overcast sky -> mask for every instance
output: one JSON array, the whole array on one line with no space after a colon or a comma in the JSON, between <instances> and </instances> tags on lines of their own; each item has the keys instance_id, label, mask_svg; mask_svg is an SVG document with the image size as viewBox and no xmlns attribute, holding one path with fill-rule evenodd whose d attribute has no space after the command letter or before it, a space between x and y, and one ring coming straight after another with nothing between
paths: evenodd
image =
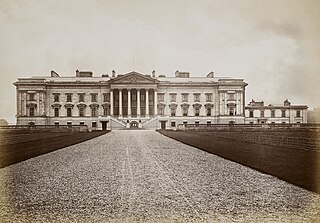
<instances>
[{"instance_id":1,"label":"overcast sky","mask_svg":"<svg viewBox=\"0 0 320 223\"><path fill-rule=\"evenodd\" d=\"M191 76L204 76L212 70L218 76L228 76L243 79L249 84L246 89L246 104L252 99L263 100L267 103L281 103L287 98L294 104L306 104L311 108L318 107L320 103L320 67L320 0L264 0L236 0L232 1L196 0L122 1L118 0L112 1L101 0L93 1L68 1L0 0L0 7L0 118L5 118L11 123L15 123L16 103L16 91L12 84L19 77L24 77L49 75L52 69L62 76L75 76L75 70L93 70L95 77L110 73L114 69L119 73L126 73L133 70L133 51L134 53L134 70L148 75L153 71L173 77L175 70L191 72Z\"/></svg>"}]
</instances>

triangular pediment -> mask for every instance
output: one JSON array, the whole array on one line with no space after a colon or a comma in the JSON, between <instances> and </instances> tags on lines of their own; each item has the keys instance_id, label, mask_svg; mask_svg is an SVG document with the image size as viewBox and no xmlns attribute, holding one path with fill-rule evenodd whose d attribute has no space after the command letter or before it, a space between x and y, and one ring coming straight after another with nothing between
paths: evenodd
<instances>
[{"instance_id":1,"label":"triangular pediment","mask_svg":"<svg viewBox=\"0 0 320 223\"><path fill-rule=\"evenodd\" d=\"M159 81L152 77L148 75L144 75L140 73L133 71L132 72L122 75L118 75L118 76L110 80L109 79L109 83L116 84L136 84L134 83L141 84L155 84L159 82Z\"/></svg>"}]
</instances>

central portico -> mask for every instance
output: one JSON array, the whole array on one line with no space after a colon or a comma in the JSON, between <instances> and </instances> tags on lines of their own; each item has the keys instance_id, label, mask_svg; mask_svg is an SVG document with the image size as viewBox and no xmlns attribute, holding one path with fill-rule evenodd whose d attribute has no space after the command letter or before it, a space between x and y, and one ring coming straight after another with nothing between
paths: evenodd
<instances>
[{"instance_id":1,"label":"central portico","mask_svg":"<svg viewBox=\"0 0 320 223\"><path fill-rule=\"evenodd\" d=\"M157 90L159 81L149 76L144 75L133 71L128 74L124 75L119 75L115 78L109 81L110 91L110 115L115 117L122 118L148 118L157 115Z\"/></svg>"}]
</instances>

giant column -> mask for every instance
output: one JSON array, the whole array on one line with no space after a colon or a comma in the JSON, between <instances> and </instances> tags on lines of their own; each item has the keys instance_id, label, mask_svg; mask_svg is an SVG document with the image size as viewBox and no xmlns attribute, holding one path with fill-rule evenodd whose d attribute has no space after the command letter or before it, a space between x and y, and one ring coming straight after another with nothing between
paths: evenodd
<instances>
[{"instance_id":1,"label":"giant column","mask_svg":"<svg viewBox=\"0 0 320 223\"><path fill-rule=\"evenodd\" d=\"M157 89L154 89L154 114L156 117L157 113Z\"/></svg>"},{"instance_id":2,"label":"giant column","mask_svg":"<svg viewBox=\"0 0 320 223\"><path fill-rule=\"evenodd\" d=\"M140 89L137 89L137 117L140 117Z\"/></svg>"},{"instance_id":3,"label":"giant column","mask_svg":"<svg viewBox=\"0 0 320 223\"><path fill-rule=\"evenodd\" d=\"M127 111L128 117L131 117L131 89L128 89L128 113Z\"/></svg>"},{"instance_id":4,"label":"giant column","mask_svg":"<svg viewBox=\"0 0 320 223\"><path fill-rule=\"evenodd\" d=\"M122 89L119 89L119 117L122 117Z\"/></svg>"},{"instance_id":5,"label":"giant column","mask_svg":"<svg viewBox=\"0 0 320 223\"><path fill-rule=\"evenodd\" d=\"M114 105L113 100L113 89L110 89L110 115L113 116Z\"/></svg>"},{"instance_id":6,"label":"giant column","mask_svg":"<svg viewBox=\"0 0 320 223\"><path fill-rule=\"evenodd\" d=\"M149 89L146 89L146 114L145 112L146 117L149 117Z\"/></svg>"}]
</instances>

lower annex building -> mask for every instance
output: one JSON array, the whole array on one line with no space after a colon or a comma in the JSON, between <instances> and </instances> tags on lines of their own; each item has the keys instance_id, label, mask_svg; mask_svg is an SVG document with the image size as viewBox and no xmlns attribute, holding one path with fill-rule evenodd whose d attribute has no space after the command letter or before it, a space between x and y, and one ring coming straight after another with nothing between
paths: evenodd
<instances>
[{"instance_id":1,"label":"lower annex building","mask_svg":"<svg viewBox=\"0 0 320 223\"><path fill-rule=\"evenodd\" d=\"M87 125L91 130L108 129L140 128L151 129L175 128L180 124L223 124L234 123L238 124L249 123L258 123L269 122L261 117L261 106L245 106L245 89L247 85L243 79L235 79L227 77L215 77L213 71L203 77L190 77L190 73L176 71L175 77L167 77L163 74L156 77L155 70L150 76L133 71L126 74L117 74L113 70L111 76L105 75L94 77L92 72L77 70L75 76L63 77L51 70L51 75L43 77L19 78L15 84L17 92L17 125ZM300 115L305 117L307 106L298 106L301 111ZM251 111L260 110L259 120L256 116L251 117ZM306 122L306 118L296 119L300 122Z\"/></svg>"}]
</instances>

